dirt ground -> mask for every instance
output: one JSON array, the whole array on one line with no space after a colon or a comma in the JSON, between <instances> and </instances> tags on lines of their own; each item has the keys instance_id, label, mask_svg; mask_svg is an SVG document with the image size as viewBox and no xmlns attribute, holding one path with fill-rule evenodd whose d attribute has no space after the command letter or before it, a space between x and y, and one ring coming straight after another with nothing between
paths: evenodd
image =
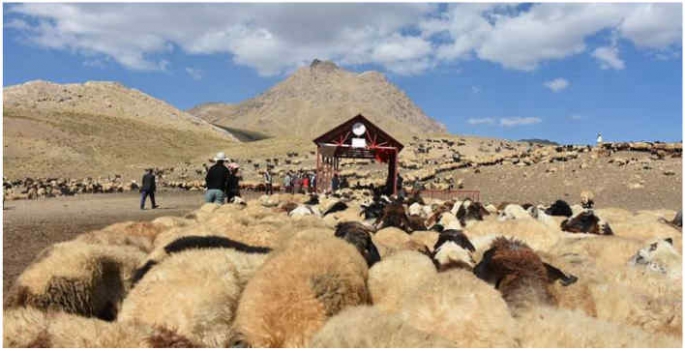
<instances>
[{"instance_id":1,"label":"dirt ground","mask_svg":"<svg viewBox=\"0 0 685 351\"><path fill-rule=\"evenodd\" d=\"M3 213L3 292L7 292L14 280L42 249L53 243L68 240L81 233L102 228L114 223L125 221L148 221L161 216L176 216L183 215L200 207L204 200L201 192L161 192L155 197L161 208L150 210L149 199L146 206L147 210L139 210L139 193L109 194L93 194L70 197L30 200L6 201Z\"/></svg>"}]
</instances>

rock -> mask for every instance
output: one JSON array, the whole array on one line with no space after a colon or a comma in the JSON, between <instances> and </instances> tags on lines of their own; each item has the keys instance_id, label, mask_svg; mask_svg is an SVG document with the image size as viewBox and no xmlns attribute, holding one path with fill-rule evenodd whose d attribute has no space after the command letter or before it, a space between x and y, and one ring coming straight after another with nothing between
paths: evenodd
<instances>
[{"instance_id":1,"label":"rock","mask_svg":"<svg viewBox=\"0 0 685 351\"><path fill-rule=\"evenodd\" d=\"M671 170L665 170L663 173L664 175L669 176L675 175L675 171Z\"/></svg>"}]
</instances>

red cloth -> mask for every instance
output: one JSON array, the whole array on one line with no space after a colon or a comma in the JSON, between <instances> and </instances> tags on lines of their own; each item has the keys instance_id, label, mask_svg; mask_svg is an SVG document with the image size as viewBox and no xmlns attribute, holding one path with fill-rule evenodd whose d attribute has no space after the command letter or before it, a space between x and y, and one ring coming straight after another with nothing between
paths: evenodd
<instances>
[{"instance_id":1,"label":"red cloth","mask_svg":"<svg viewBox=\"0 0 685 351\"><path fill-rule=\"evenodd\" d=\"M388 162L393 152L392 150L382 149L374 149L375 151L375 160L379 162L385 163L389 163Z\"/></svg>"}]
</instances>

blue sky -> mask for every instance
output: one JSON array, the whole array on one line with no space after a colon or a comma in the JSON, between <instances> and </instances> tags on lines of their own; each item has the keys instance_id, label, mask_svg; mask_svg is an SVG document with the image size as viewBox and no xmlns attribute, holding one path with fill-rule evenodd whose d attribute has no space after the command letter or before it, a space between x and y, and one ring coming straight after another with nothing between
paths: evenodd
<instances>
[{"instance_id":1,"label":"blue sky","mask_svg":"<svg viewBox=\"0 0 685 351\"><path fill-rule=\"evenodd\" d=\"M678 141L682 139L682 13L681 4L541 4L529 5L449 4L366 4L39 4L4 4L4 52L4 87L37 79L68 83L96 80L118 81L185 109L204 102L239 102L259 94L314 58L330 59L352 71L377 70L383 72L427 114L445 124L452 133L516 139L538 137L566 143L592 143L600 130L606 140L651 140Z\"/></svg>"}]
</instances>

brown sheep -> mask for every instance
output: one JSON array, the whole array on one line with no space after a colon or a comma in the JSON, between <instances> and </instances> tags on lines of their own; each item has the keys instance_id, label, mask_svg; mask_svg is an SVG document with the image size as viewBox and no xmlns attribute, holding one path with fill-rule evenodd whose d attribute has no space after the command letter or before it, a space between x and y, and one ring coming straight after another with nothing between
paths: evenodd
<instances>
[{"instance_id":1,"label":"brown sheep","mask_svg":"<svg viewBox=\"0 0 685 351\"><path fill-rule=\"evenodd\" d=\"M555 306L559 303L548 285L558 279L562 279L562 284L572 284L578 279L573 276L567 276L555 267L545 264L535 252L522 241L507 239L501 236L493 241L491 248L485 252L482 259L474 269L474 273L483 280L495 286L496 289L500 290L505 301L516 311L522 308L528 307L532 304L543 304Z\"/></svg>"},{"instance_id":2,"label":"brown sheep","mask_svg":"<svg viewBox=\"0 0 685 351\"><path fill-rule=\"evenodd\" d=\"M609 224L601 219L591 210L586 210L566 220L561 223L561 229L564 231L574 233L588 233L602 235L613 235L613 232Z\"/></svg>"},{"instance_id":3,"label":"brown sheep","mask_svg":"<svg viewBox=\"0 0 685 351\"><path fill-rule=\"evenodd\" d=\"M403 230L408 233L413 231L410 224L409 219L404 208L402 204L398 202L394 202L385 206L383 210L383 215L379 218L378 218L374 224L376 227L380 222L381 226L379 229L381 229L392 226Z\"/></svg>"},{"instance_id":4,"label":"brown sheep","mask_svg":"<svg viewBox=\"0 0 685 351\"><path fill-rule=\"evenodd\" d=\"M328 320L346 307L369 303L370 299L366 284L368 273L367 263L354 247L341 239L324 236L310 236L291 240L272 255L248 283L240 299L234 325L244 343L253 347L306 347L312 337Z\"/></svg>"}]
</instances>

